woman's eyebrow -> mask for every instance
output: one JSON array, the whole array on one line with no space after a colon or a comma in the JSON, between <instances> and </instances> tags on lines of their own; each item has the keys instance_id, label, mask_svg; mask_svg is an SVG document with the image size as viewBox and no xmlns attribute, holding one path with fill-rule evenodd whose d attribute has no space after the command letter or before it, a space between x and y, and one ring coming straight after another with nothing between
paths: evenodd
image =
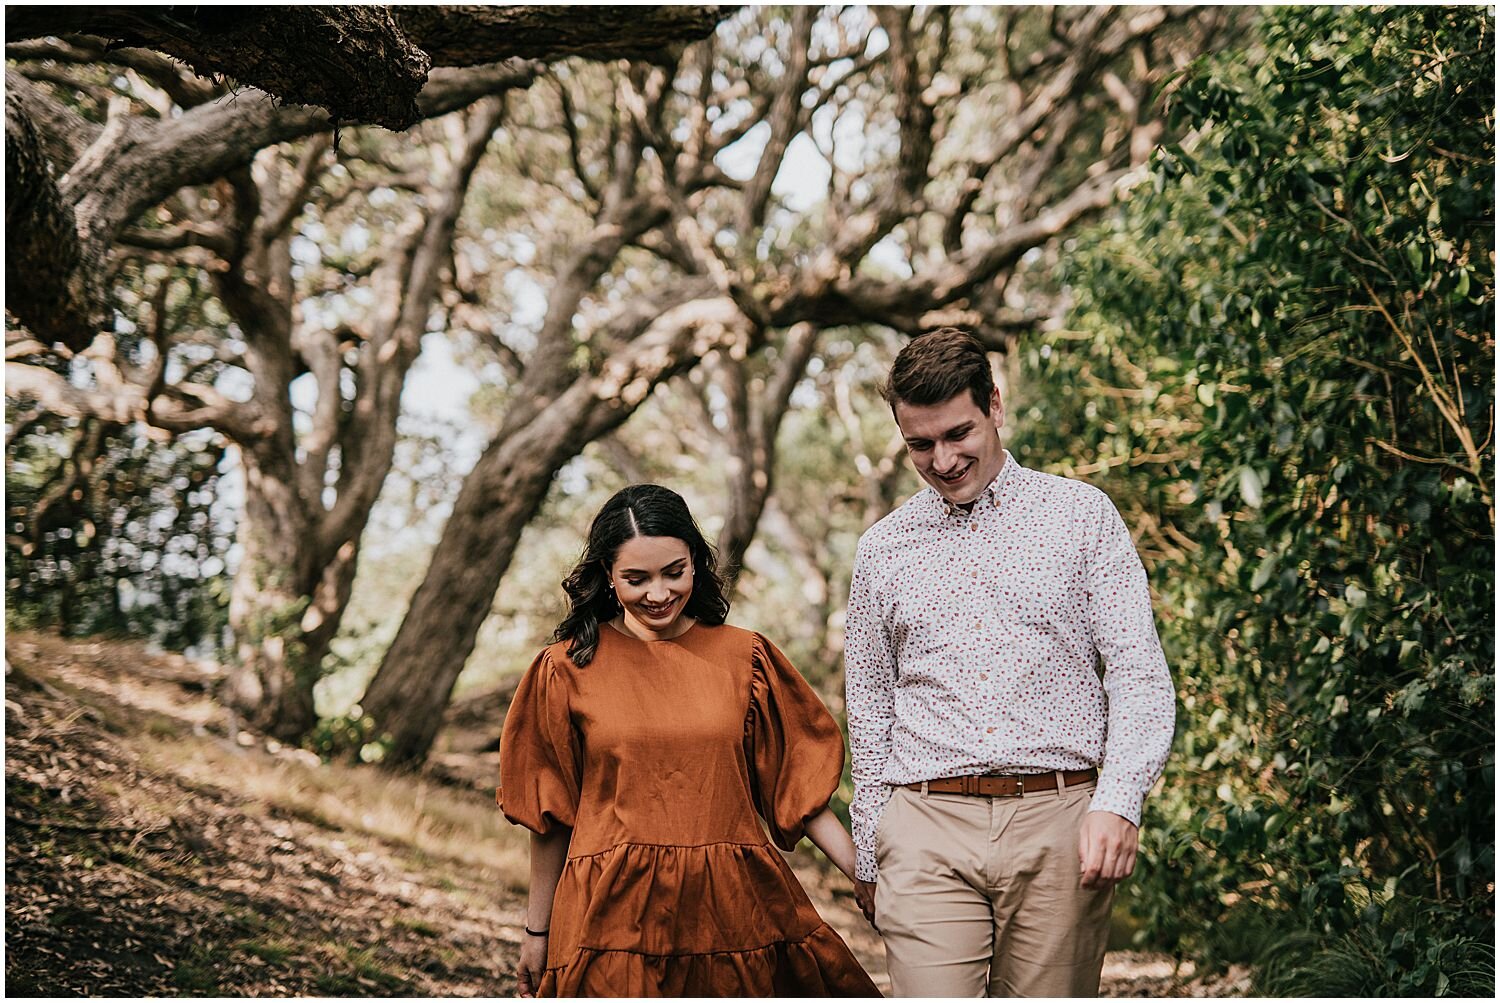
<instances>
[{"instance_id":1,"label":"woman's eyebrow","mask_svg":"<svg viewBox=\"0 0 1500 1003\"><path fill-rule=\"evenodd\" d=\"M628 574L649 574L653 572L645 569L626 568L620 569L619 573L623 575ZM684 565L688 562L689 558L680 558L662 567L662 571L669 570L680 565Z\"/></svg>"}]
</instances>

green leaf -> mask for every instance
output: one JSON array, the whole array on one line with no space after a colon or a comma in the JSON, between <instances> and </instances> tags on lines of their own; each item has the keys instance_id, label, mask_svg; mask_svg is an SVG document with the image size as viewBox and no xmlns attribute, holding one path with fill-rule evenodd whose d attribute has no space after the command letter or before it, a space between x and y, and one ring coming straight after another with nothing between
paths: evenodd
<instances>
[{"instance_id":1,"label":"green leaf","mask_svg":"<svg viewBox=\"0 0 1500 1003\"><path fill-rule=\"evenodd\" d=\"M1270 554L1259 564L1250 582L1250 589L1257 592L1263 588L1275 573L1279 560L1279 554Z\"/></svg>"},{"instance_id":2,"label":"green leaf","mask_svg":"<svg viewBox=\"0 0 1500 1003\"><path fill-rule=\"evenodd\" d=\"M1251 507L1257 509L1261 507L1263 500L1263 483L1259 474L1252 467L1246 466L1241 468L1239 476L1239 489L1241 497Z\"/></svg>"}]
</instances>

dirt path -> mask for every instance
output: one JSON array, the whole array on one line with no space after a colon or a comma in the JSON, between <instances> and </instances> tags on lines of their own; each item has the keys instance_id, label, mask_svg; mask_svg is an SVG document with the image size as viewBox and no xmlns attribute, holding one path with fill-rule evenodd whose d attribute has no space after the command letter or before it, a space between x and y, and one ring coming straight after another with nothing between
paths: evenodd
<instances>
[{"instance_id":1,"label":"dirt path","mask_svg":"<svg viewBox=\"0 0 1500 1003\"><path fill-rule=\"evenodd\" d=\"M305 754L245 734L233 743L224 732L225 715L209 697L215 674L176 656L153 656L136 644L99 641L68 642L42 634L13 634L6 642L6 978L9 995L501 996L513 993L512 969L523 923L524 842L495 826L493 802L483 790L420 778L390 780L371 771L319 766ZM820 910L885 989L883 950L836 877L799 858L794 865ZM1185 985L1163 957L1111 954L1103 988L1107 995L1225 995L1237 987Z\"/></svg>"}]
</instances>

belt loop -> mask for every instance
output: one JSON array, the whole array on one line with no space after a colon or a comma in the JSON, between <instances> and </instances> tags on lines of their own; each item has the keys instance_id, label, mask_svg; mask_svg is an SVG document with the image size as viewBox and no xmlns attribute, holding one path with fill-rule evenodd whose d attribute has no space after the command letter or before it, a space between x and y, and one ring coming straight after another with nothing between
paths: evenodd
<instances>
[{"instance_id":1,"label":"belt loop","mask_svg":"<svg viewBox=\"0 0 1500 1003\"><path fill-rule=\"evenodd\" d=\"M927 780L921 782L921 796L924 800L928 799L929 791L929 784Z\"/></svg>"},{"instance_id":2,"label":"belt loop","mask_svg":"<svg viewBox=\"0 0 1500 1003\"><path fill-rule=\"evenodd\" d=\"M1060 798L1065 797L1066 793L1065 777L1063 771L1058 770L1054 772L1058 796Z\"/></svg>"}]
</instances>

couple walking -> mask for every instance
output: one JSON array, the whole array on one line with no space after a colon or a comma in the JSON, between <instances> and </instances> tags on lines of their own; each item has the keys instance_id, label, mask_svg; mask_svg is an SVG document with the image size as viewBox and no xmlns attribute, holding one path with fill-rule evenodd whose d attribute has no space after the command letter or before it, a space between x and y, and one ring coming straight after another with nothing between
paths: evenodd
<instances>
[{"instance_id":1,"label":"couple walking","mask_svg":"<svg viewBox=\"0 0 1500 1003\"><path fill-rule=\"evenodd\" d=\"M1174 693L1155 630L1144 570L1117 510L1097 488L1022 468L999 444L1003 408L982 347L965 333L946 328L917 337L897 356L884 391L917 470L929 486L862 535L853 572L846 629L846 701L855 788L852 839L828 806L844 765L840 728L788 659L762 634L730 626L711 551L679 495L654 484L628 487L611 498L593 521L583 558L564 583L571 610L524 676L502 730L500 803L507 818L532 830L530 895L517 981L523 996L878 996L878 991L840 938L819 916L780 854L807 835L853 882L860 907L884 937L895 996L1096 995L1114 885L1133 870L1142 801L1161 770L1173 735Z\"/></svg>"}]
</instances>

